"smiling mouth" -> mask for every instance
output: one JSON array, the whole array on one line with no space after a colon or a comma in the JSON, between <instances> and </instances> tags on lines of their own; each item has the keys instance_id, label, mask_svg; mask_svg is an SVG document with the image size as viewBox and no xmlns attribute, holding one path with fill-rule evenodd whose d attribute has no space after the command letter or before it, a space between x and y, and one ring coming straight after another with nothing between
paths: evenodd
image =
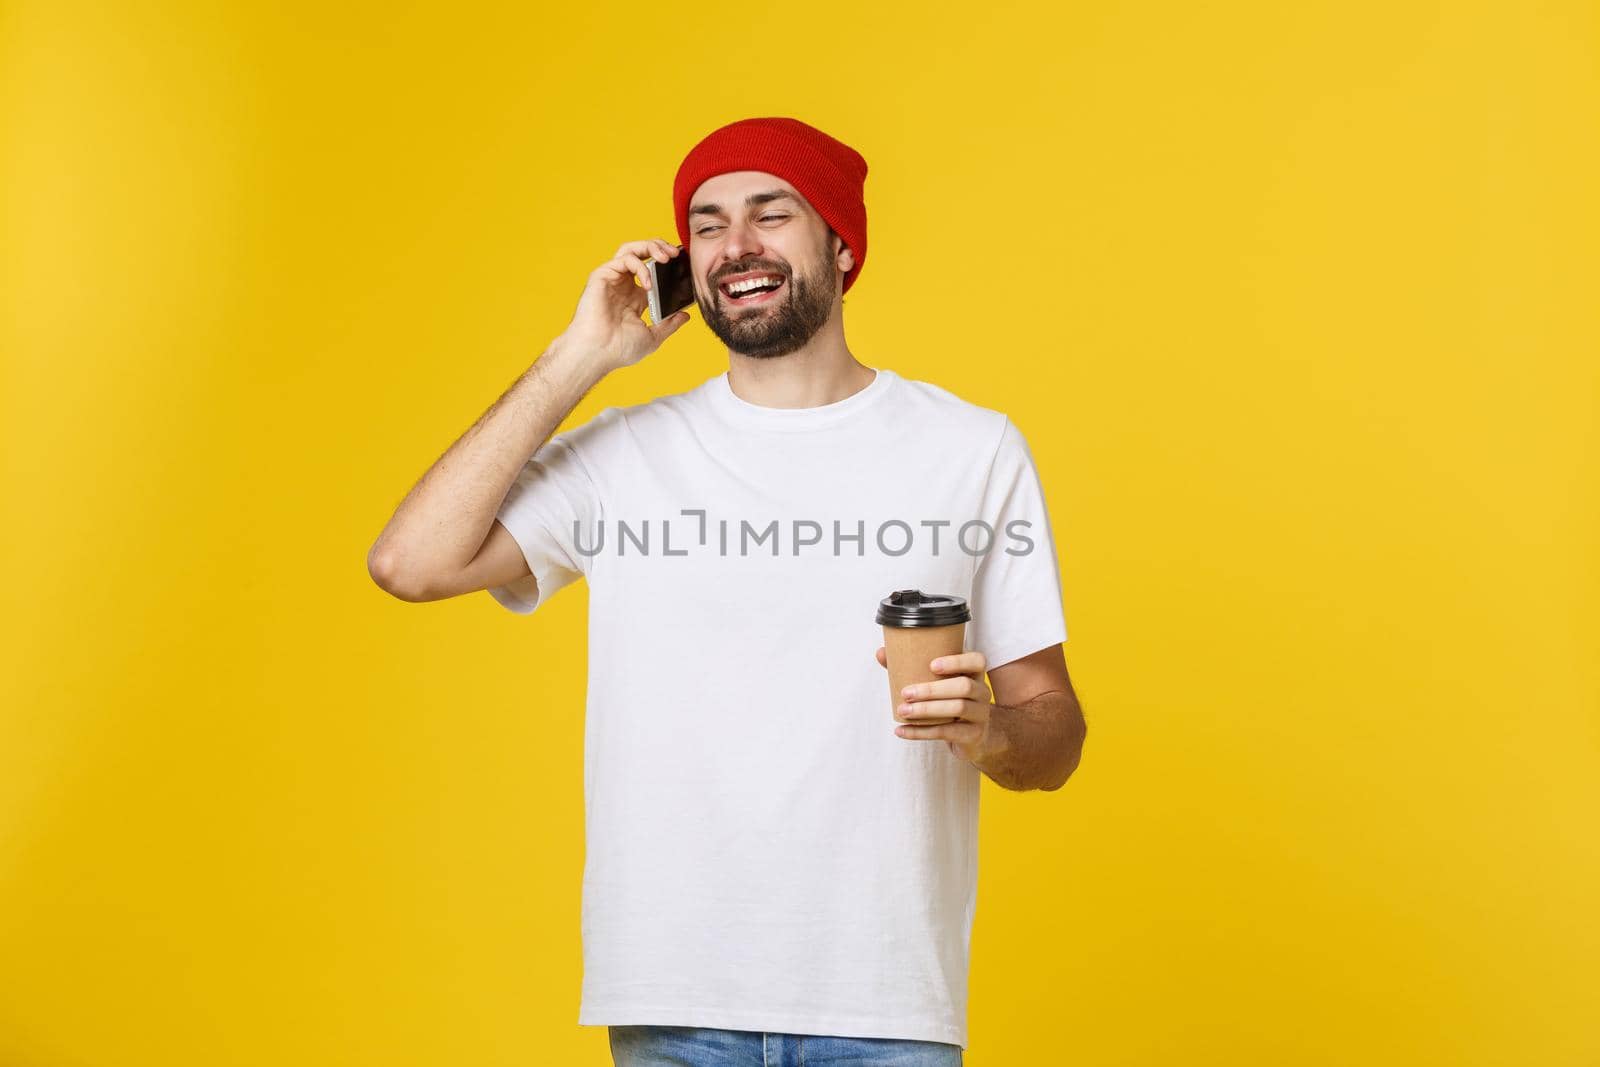
<instances>
[{"instance_id":1,"label":"smiling mouth","mask_svg":"<svg viewBox=\"0 0 1600 1067\"><path fill-rule=\"evenodd\" d=\"M736 292L730 292L726 283L719 285L719 291L729 303L740 306L762 303L770 299L784 287L786 279L780 276L776 275L761 279L759 284L747 290Z\"/></svg>"}]
</instances>

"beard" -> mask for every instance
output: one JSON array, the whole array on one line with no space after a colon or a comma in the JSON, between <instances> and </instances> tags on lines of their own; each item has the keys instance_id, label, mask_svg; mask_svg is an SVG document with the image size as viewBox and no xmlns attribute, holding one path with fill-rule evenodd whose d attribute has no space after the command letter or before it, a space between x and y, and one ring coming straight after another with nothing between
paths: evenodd
<instances>
[{"instance_id":1,"label":"beard","mask_svg":"<svg viewBox=\"0 0 1600 1067\"><path fill-rule=\"evenodd\" d=\"M730 304L719 285L713 286L709 301L697 291L696 298L704 322L731 351L753 358L773 358L794 352L806 344L826 323L832 311L834 300L828 260L822 259L814 272L791 273L774 265L757 262L741 265L740 273L766 269L785 276L784 293L776 300L747 310Z\"/></svg>"}]
</instances>

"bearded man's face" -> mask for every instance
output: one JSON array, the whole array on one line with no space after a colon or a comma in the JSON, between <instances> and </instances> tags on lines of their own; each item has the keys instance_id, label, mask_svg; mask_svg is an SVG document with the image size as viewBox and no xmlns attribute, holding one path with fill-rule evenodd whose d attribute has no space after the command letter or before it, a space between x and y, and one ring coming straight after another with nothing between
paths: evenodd
<instances>
[{"instance_id":1,"label":"bearded man's face","mask_svg":"<svg viewBox=\"0 0 1600 1067\"><path fill-rule=\"evenodd\" d=\"M844 272L839 263L843 244L798 191L782 179L759 170L721 174L704 182L692 196L689 209L690 257L698 306L707 325L731 351L757 358L778 357L800 349L828 320L841 293Z\"/></svg>"}]
</instances>

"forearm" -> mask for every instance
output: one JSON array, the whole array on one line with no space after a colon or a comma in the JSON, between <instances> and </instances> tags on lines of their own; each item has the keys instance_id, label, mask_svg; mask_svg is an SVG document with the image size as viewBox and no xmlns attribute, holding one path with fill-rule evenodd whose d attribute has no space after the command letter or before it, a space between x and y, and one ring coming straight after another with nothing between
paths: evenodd
<instances>
[{"instance_id":1,"label":"forearm","mask_svg":"<svg viewBox=\"0 0 1600 1067\"><path fill-rule=\"evenodd\" d=\"M605 373L589 353L573 350L558 337L521 377L441 456L407 494L369 552L369 568L397 583L426 581L426 576L453 573L467 566L479 551L514 480L530 458Z\"/></svg>"},{"instance_id":2,"label":"forearm","mask_svg":"<svg viewBox=\"0 0 1600 1067\"><path fill-rule=\"evenodd\" d=\"M991 707L981 756L972 762L998 784L1009 790L1059 789L1077 768L1086 734L1086 725L1076 698L1071 693L1050 692L1019 706L995 705Z\"/></svg>"}]
</instances>

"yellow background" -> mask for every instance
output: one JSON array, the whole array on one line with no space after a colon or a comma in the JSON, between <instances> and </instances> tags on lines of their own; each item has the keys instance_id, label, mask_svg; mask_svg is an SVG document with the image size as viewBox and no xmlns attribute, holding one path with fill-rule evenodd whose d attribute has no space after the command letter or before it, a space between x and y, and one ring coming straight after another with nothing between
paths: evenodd
<instances>
[{"instance_id":1,"label":"yellow background","mask_svg":"<svg viewBox=\"0 0 1600 1067\"><path fill-rule=\"evenodd\" d=\"M1600 845L1596 414L1600 17L1588 2L866 5L531 6L71 4L39 0L0 7L0 266L5 584L0 775L0 1066L608 1064L603 1028L578 1028L584 586L523 619L481 594L423 606L391 600L368 579L364 555L406 490L566 325L587 272L626 239L673 235L669 184L682 153L714 126L753 114L796 114L860 148L869 159L870 259L846 306L854 354L1010 413L1031 441L1057 527L1073 675L1091 726L1083 767L1061 793L1010 794L985 783L969 1065L1572 1065L1600 1063ZM694 385L727 366L699 313L666 348L597 387L568 421Z\"/></svg>"}]
</instances>

